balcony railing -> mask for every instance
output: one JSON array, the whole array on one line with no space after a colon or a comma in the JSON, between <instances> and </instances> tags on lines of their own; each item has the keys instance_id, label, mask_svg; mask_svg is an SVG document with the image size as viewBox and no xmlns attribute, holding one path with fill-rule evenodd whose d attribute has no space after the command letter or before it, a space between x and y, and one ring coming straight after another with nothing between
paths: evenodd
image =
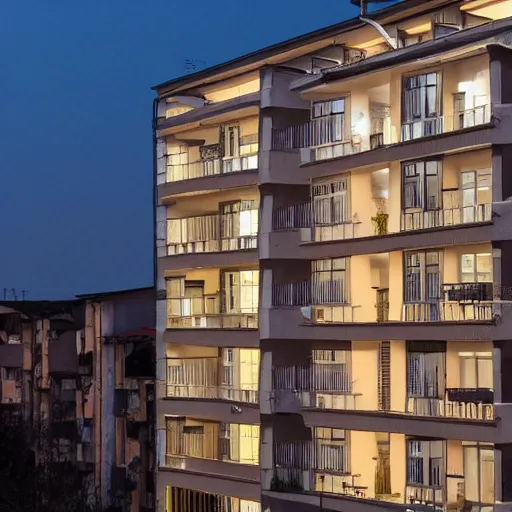
<instances>
[{"instance_id":1,"label":"balcony railing","mask_svg":"<svg viewBox=\"0 0 512 512\"><path fill-rule=\"evenodd\" d=\"M191 457L231 462L257 465L259 463L257 450L254 449L255 445L259 447L259 437L245 436L241 438L238 434L235 438L223 437L219 434L213 433L195 433L181 432L172 433L167 431L167 442L166 465L171 467L182 468L184 464L182 458ZM240 444L245 443L249 449L244 454L244 460L240 456ZM226 425L229 430L229 424Z\"/></svg>"},{"instance_id":2,"label":"balcony railing","mask_svg":"<svg viewBox=\"0 0 512 512\"><path fill-rule=\"evenodd\" d=\"M344 113L340 113L324 117L317 118L301 124L273 130L272 139L272 149L276 151L290 151L309 148L314 150L309 159L314 160L344 156L370 150L375 149L391 142L389 135L390 119L389 115L381 119L382 131L377 132L364 136L358 133L353 133L349 138L345 132L346 128L346 117Z\"/></svg>"},{"instance_id":3,"label":"balcony railing","mask_svg":"<svg viewBox=\"0 0 512 512\"><path fill-rule=\"evenodd\" d=\"M274 209L273 214L273 225L272 227L273 231L284 231L311 227L313 223L312 216L312 207L311 203L303 203L294 205L279 207Z\"/></svg>"},{"instance_id":4,"label":"balcony railing","mask_svg":"<svg viewBox=\"0 0 512 512\"><path fill-rule=\"evenodd\" d=\"M474 108L437 117L418 119L408 122L402 122L402 141L406 141L440 134L470 128L488 123L491 121L491 110L490 105L483 105Z\"/></svg>"},{"instance_id":5,"label":"balcony railing","mask_svg":"<svg viewBox=\"0 0 512 512\"><path fill-rule=\"evenodd\" d=\"M297 401L301 408L320 408L342 410L355 410L357 395L351 392L352 388L352 383L350 375L350 364L340 363L324 364L314 363L309 365L283 366L273 367L273 396L277 403L293 401ZM350 358L350 351L345 357Z\"/></svg>"},{"instance_id":6,"label":"balcony railing","mask_svg":"<svg viewBox=\"0 0 512 512\"><path fill-rule=\"evenodd\" d=\"M409 397L407 400L407 413L419 416L457 418L471 420L490 420L494 419L493 391L488 389L468 389L458 388L456 389L447 389L444 398L419 397Z\"/></svg>"},{"instance_id":7,"label":"balcony railing","mask_svg":"<svg viewBox=\"0 0 512 512\"><path fill-rule=\"evenodd\" d=\"M348 298L347 284L344 280L312 283L308 281L272 285L272 307L298 307L311 306L311 318L306 319L314 323L350 323L359 321L384 323L400 321L405 322L443 322L492 321L500 314L503 303L510 303L512 299L512 287L497 286L490 283L468 283L444 284L439 292L440 298L425 301L410 299L400 303L401 309L401 316L393 318L391 313L393 304L389 300L388 290L378 290L377 293L385 292L379 300L379 294L371 311L366 307L350 304ZM405 289L406 297L414 297L414 290Z\"/></svg>"},{"instance_id":8,"label":"balcony railing","mask_svg":"<svg viewBox=\"0 0 512 512\"><path fill-rule=\"evenodd\" d=\"M304 470L315 470L321 472L331 472L341 474L349 474L349 459L348 448L343 441L333 441L326 439L314 439L311 441L302 441L280 442L274 443L274 466L282 468L294 468Z\"/></svg>"},{"instance_id":9,"label":"balcony railing","mask_svg":"<svg viewBox=\"0 0 512 512\"><path fill-rule=\"evenodd\" d=\"M435 210L411 210L402 212L401 221L401 231L417 230L441 227L455 226L465 224L488 222L492 220L492 204L488 203L464 206L459 205L461 194L460 190L452 190L448 191L443 191L443 207ZM449 207L445 205L454 205Z\"/></svg>"},{"instance_id":10,"label":"balcony railing","mask_svg":"<svg viewBox=\"0 0 512 512\"><path fill-rule=\"evenodd\" d=\"M167 219L167 255L244 250L257 249L258 215L258 209L243 210L239 213L199 216L182 219Z\"/></svg>"},{"instance_id":11,"label":"balcony railing","mask_svg":"<svg viewBox=\"0 0 512 512\"><path fill-rule=\"evenodd\" d=\"M368 135L355 132L349 136L345 133L346 115L342 113L311 120L308 122L280 129L273 130L272 139L272 149L276 151L291 151L310 148L311 152L301 160L305 162L346 156L375 149L383 146L400 143L392 134L391 118L389 114L379 118L382 130ZM483 105L471 109L436 117L401 122L401 142L474 127L489 123L491 119L491 110L490 105Z\"/></svg>"},{"instance_id":12,"label":"balcony railing","mask_svg":"<svg viewBox=\"0 0 512 512\"><path fill-rule=\"evenodd\" d=\"M179 164L167 164L166 183L219 175L241 171L258 169L258 152L236 157L231 157L219 158L208 160L203 160Z\"/></svg>"},{"instance_id":13,"label":"balcony railing","mask_svg":"<svg viewBox=\"0 0 512 512\"><path fill-rule=\"evenodd\" d=\"M218 399L252 403L258 403L258 393L257 384L251 389L239 389L222 383L222 377L224 372L229 379L233 367L222 366L220 358L210 357L212 358L195 358L187 359L167 358L167 371L166 396L176 398Z\"/></svg>"},{"instance_id":14,"label":"balcony railing","mask_svg":"<svg viewBox=\"0 0 512 512\"><path fill-rule=\"evenodd\" d=\"M167 328L171 329L180 328L197 328L216 329L220 328L229 329L256 329L258 326L258 305L245 308L241 307L236 311L223 311L221 307L221 298L220 294L213 294L199 297L180 297L167 299Z\"/></svg>"}]
</instances>

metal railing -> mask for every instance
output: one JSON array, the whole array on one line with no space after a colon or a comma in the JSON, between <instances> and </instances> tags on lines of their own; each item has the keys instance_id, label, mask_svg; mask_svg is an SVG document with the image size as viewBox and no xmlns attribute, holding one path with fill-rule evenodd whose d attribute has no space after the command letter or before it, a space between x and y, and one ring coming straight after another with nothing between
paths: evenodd
<instances>
[{"instance_id":1,"label":"metal railing","mask_svg":"<svg viewBox=\"0 0 512 512\"><path fill-rule=\"evenodd\" d=\"M206 386L197 384L167 384L167 396L174 398L187 398L210 399L216 399L252 403L258 403L258 389L239 389L228 386Z\"/></svg>"},{"instance_id":2,"label":"metal railing","mask_svg":"<svg viewBox=\"0 0 512 512\"><path fill-rule=\"evenodd\" d=\"M258 153L254 153L236 157L229 157L218 159L204 160L180 164L167 164L166 181L167 183L218 175L248 170L256 170L258 167Z\"/></svg>"},{"instance_id":3,"label":"metal railing","mask_svg":"<svg viewBox=\"0 0 512 512\"><path fill-rule=\"evenodd\" d=\"M494 419L494 405L489 403L462 401L457 401L449 400L449 394L447 390L444 398L416 397L408 397L407 402L406 412L416 416L424 416L454 418L473 420L490 420Z\"/></svg>"},{"instance_id":4,"label":"metal railing","mask_svg":"<svg viewBox=\"0 0 512 512\"><path fill-rule=\"evenodd\" d=\"M296 399L302 408L321 408L337 410L355 410L357 395L351 392L352 384L350 373L350 364L344 363L321 364L315 363L309 365L279 366L273 368L273 397L277 404L290 399ZM350 359L350 351L347 351L346 357Z\"/></svg>"},{"instance_id":5,"label":"metal railing","mask_svg":"<svg viewBox=\"0 0 512 512\"><path fill-rule=\"evenodd\" d=\"M184 457L190 457L240 463L257 465L259 462L259 436L241 436L238 428L233 432L231 437L226 437L220 432L225 429L231 433L230 428L232 424L222 424L216 428L217 432L209 432L197 433L167 430L167 443L166 464L172 467L183 467L183 463L180 459ZM248 450L239 449L246 443ZM243 452L244 457L239 456Z\"/></svg>"},{"instance_id":6,"label":"metal railing","mask_svg":"<svg viewBox=\"0 0 512 512\"><path fill-rule=\"evenodd\" d=\"M349 474L349 458L348 447L344 441L333 441L326 439L314 439L311 441L301 441L279 442L274 443L274 466L281 468L287 468L303 470L313 470L321 472L329 472L341 474Z\"/></svg>"},{"instance_id":7,"label":"metal railing","mask_svg":"<svg viewBox=\"0 0 512 512\"><path fill-rule=\"evenodd\" d=\"M419 211L403 211L401 217L401 230L403 231L427 229L431 228L453 226L472 223L487 222L491 221L492 217L492 204L489 203L485 204L480 204L472 206L459 206L451 208L443 208L435 210Z\"/></svg>"},{"instance_id":8,"label":"metal railing","mask_svg":"<svg viewBox=\"0 0 512 512\"><path fill-rule=\"evenodd\" d=\"M275 307L283 307L306 306L311 304L311 286L310 281L301 281L301 282L278 284L272 284L272 305Z\"/></svg>"},{"instance_id":9,"label":"metal railing","mask_svg":"<svg viewBox=\"0 0 512 512\"><path fill-rule=\"evenodd\" d=\"M455 301L442 301L421 301L404 303L402 310L402 321L407 322L445 322L486 321L491 322L500 311L502 303L493 301L484 301L468 303L463 303Z\"/></svg>"},{"instance_id":10,"label":"metal railing","mask_svg":"<svg viewBox=\"0 0 512 512\"><path fill-rule=\"evenodd\" d=\"M221 358L212 357L208 358L192 358L188 359L166 358L167 369L166 392L166 397L183 398L218 399L254 403L258 403L258 388L256 383L252 389L239 389L222 383L222 374L233 367L223 366Z\"/></svg>"},{"instance_id":11,"label":"metal railing","mask_svg":"<svg viewBox=\"0 0 512 512\"><path fill-rule=\"evenodd\" d=\"M258 304L246 309L241 308L237 311L222 311L220 294L213 294L197 297L180 297L167 299L167 328L218 328L233 329L242 328L254 329L258 328Z\"/></svg>"},{"instance_id":12,"label":"metal railing","mask_svg":"<svg viewBox=\"0 0 512 512\"><path fill-rule=\"evenodd\" d=\"M311 203L303 203L294 205L275 208L273 212L272 227L273 231L283 231L304 228L309 228L313 225L312 214L312 207Z\"/></svg>"},{"instance_id":13,"label":"metal railing","mask_svg":"<svg viewBox=\"0 0 512 512\"><path fill-rule=\"evenodd\" d=\"M388 136L391 119L389 115L380 119L384 130L368 135L362 135L356 132L349 136L345 133L346 127L346 118L344 113L340 113L313 119L304 123L279 129L274 129L272 133L272 149L276 151L290 151L308 148L317 149L311 158L315 160L326 158L349 155L378 148L392 142Z\"/></svg>"},{"instance_id":14,"label":"metal railing","mask_svg":"<svg viewBox=\"0 0 512 512\"><path fill-rule=\"evenodd\" d=\"M285 231L305 228L310 230L309 237L302 241L323 241L352 239L357 237L356 228L360 223L350 221L344 222L328 222L319 223L314 220L315 214L313 205L309 203L300 204L276 208L273 212L273 231Z\"/></svg>"},{"instance_id":15,"label":"metal railing","mask_svg":"<svg viewBox=\"0 0 512 512\"><path fill-rule=\"evenodd\" d=\"M459 112L457 112L435 117L415 120L408 122L402 122L402 141L406 141L469 128L488 123L491 121L491 110L490 105L486 104Z\"/></svg>"},{"instance_id":16,"label":"metal railing","mask_svg":"<svg viewBox=\"0 0 512 512\"><path fill-rule=\"evenodd\" d=\"M215 252L256 249L258 238L258 210L254 209L230 214L218 214L167 220L167 255L172 255L192 253ZM246 225L242 224L246 221Z\"/></svg>"}]
</instances>

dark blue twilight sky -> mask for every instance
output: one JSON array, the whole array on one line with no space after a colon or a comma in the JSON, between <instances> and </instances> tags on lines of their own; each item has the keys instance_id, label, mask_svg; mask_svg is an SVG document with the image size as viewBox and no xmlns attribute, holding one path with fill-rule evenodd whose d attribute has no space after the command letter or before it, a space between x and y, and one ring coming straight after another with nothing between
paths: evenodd
<instances>
[{"instance_id":1,"label":"dark blue twilight sky","mask_svg":"<svg viewBox=\"0 0 512 512\"><path fill-rule=\"evenodd\" d=\"M152 85L184 74L184 59L198 59L212 65L297 35L355 16L358 10L346 0L260 0L254 3L235 0L197 0L191 3L163 0L0 0L0 229L0 299L4 288L28 289L27 298L63 298L86 292L145 286L152 284L152 156L151 133Z\"/></svg>"}]
</instances>

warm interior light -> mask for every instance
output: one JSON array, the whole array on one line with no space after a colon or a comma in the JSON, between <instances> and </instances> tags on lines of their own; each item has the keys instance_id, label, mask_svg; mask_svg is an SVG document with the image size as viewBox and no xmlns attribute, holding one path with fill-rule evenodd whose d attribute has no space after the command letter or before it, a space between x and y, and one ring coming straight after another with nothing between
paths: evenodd
<instances>
[{"instance_id":1,"label":"warm interior light","mask_svg":"<svg viewBox=\"0 0 512 512\"><path fill-rule=\"evenodd\" d=\"M428 32L432 29L432 26L430 22L425 24L417 26L407 29L404 30L407 35L415 35L422 34Z\"/></svg>"}]
</instances>

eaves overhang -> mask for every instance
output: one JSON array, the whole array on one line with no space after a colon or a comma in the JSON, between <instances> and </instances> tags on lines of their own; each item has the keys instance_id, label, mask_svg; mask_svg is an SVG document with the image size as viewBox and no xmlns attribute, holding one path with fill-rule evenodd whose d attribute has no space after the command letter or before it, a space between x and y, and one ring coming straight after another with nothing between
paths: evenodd
<instances>
[{"instance_id":1,"label":"eaves overhang","mask_svg":"<svg viewBox=\"0 0 512 512\"><path fill-rule=\"evenodd\" d=\"M345 32L362 27L366 24L356 17L304 34L250 53L223 63L206 68L194 73L172 79L154 86L150 88L160 95L168 95L187 88L203 85L209 80L224 79L225 75L243 67L245 72L257 69L265 64L268 60L306 45L337 36ZM408 10L423 7L426 0L403 0L392 5L368 14L364 17L388 23L389 19L402 18L410 14ZM436 7L456 3L457 0L442 0L436 3Z\"/></svg>"},{"instance_id":2,"label":"eaves overhang","mask_svg":"<svg viewBox=\"0 0 512 512\"><path fill-rule=\"evenodd\" d=\"M512 46L512 16L503 20L495 21L459 32L437 39L418 44L410 47L389 51L352 64L327 70L317 75L302 77L292 82L290 86L290 91L304 91L337 80L352 78L356 75L377 71L440 54L476 43L489 44L493 43L501 44L505 47ZM510 31L510 37L494 41L493 39Z\"/></svg>"}]
</instances>

